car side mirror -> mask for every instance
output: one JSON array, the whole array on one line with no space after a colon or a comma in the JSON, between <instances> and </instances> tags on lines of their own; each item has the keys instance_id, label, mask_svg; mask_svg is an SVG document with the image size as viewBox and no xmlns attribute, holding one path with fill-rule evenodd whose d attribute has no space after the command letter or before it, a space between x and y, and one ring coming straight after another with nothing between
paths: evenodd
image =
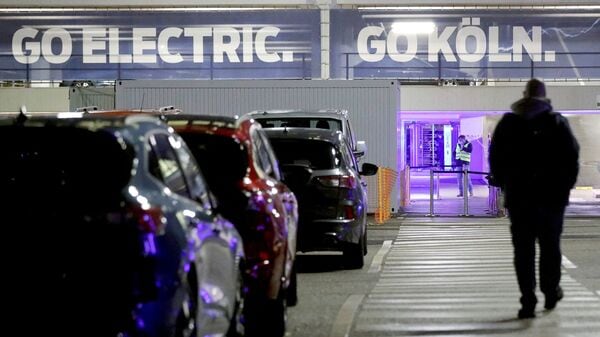
<instances>
[{"instance_id":1,"label":"car side mirror","mask_svg":"<svg viewBox=\"0 0 600 337\"><path fill-rule=\"evenodd\" d=\"M357 159L357 160L365 155L367 150L366 142L364 141L357 141L356 148L356 150L352 152Z\"/></svg>"},{"instance_id":2,"label":"car side mirror","mask_svg":"<svg viewBox=\"0 0 600 337\"><path fill-rule=\"evenodd\" d=\"M377 174L378 170L378 166L374 164L368 163L363 163L361 168L360 175L365 176L371 176Z\"/></svg>"}]
</instances>

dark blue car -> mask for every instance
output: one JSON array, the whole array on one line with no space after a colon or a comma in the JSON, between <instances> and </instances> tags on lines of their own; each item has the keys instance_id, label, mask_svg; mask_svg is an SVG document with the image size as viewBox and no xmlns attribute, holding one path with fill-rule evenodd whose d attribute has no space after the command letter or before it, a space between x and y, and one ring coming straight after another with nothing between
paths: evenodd
<instances>
[{"instance_id":1,"label":"dark blue car","mask_svg":"<svg viewBox=\"0 0 600 337\"><path fill-rule=\"evenodd\" d=\"M236 336L244 331L241 324L243 251L241 238L232 224L214 212L215 206L194 158L181 138L157 118L141 115L119 117L98 115L65 116L59 113L58 117L7 118L0 120L0 168L1 222L4 239L12 240L18 248L2 267L2 274L13 295L2 303L9 313L4 328L25 335L70 336L194 336L219 335Z\"/></svg>"}]
</instances>

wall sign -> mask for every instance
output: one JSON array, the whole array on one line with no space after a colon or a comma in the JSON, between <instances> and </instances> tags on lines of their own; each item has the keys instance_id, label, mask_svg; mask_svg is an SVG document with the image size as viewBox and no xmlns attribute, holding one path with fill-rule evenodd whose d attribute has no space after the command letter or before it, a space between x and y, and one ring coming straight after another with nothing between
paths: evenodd
<instances>
[{"instance_id":1,"label":"wall sign","mask_svg":"<svg viewBox=\"0 0 600 337\"><path fill-rule=\"evenodd\" d=\"M532 76L546 78L600 78L600 15L591 13L531 12L508 10L467 11L463 10L426 11L376 10L332 10L332 39L335 43L332 49L332 76L339 78L365 78L382 77L428 79L443 79L528 78Z\"/></svg>"},{"instance_id":2,"label":"wall sign","mask_svg":"<svg viewBox=\"0 0 600 337\"><path fill-rule=\"evenodd\" d=\"M266 11L205 12L136 12L118 11L108 12L22 13L0 14L0 28L4 34L0 38L0 79L56 80L65 79L140 79L144 78L163 79L256 78L309 78L320 76L319 10L272 10Z\"/></svg>"}]
</instances>

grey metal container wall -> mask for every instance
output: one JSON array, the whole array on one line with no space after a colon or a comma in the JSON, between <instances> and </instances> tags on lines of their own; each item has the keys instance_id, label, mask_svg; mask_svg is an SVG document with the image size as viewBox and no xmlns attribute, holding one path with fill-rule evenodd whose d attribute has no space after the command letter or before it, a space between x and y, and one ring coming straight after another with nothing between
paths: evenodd
<instances>
[{"instance_id":1,"label":"grey metal container wall","mask_svg":"<svg viewBox=\"0 0 600 337\"><path fill-rule=\"evenodd\" d=\"M115 109L115 87L97 87L99 88L92 87L84 88L72 87L69 91L69 101L70 111L76 111L77 108L91 106L97 106L101 110Z\"/></svg>"},{"instance_id":2,"label":"grey metal container wall","mask_svg":"<svg viewBox=\"0 0 600 337\"><path fill-rule=\"evenodd\" d=\"M241 115L253 110L270 109L320 109L331 108L348 110L358 139L367 141L368 150L363 162L370 162L397 170L396 114L400 107L400 88L396 80L272 80L218 81L149 81L118 81L116 88L116 108L151 108L171 105L181 109L186 113L230 116Z\"/></svg>"}]
</instances>

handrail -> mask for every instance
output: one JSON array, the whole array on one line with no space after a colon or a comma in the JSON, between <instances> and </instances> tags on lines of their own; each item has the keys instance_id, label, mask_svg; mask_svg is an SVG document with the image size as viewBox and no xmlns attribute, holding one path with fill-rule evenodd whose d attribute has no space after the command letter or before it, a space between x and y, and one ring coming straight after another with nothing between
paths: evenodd
<instances>
[{"instance_id":1,"label":"handrail","mask_svg":"<svg viewBox=\"0 0 600 337\"><path fill-rule=\"evenodd\" d=\"M573 52L564 52L556 51L555 56L557 60L564 58L569 59L586 56L591 57L592 61L585 59L581 60L578 65L573 65L572 60L566 65L561 64L551 65L525 58L520 62L508 65L494 62L480 65L467 66L449 62L439 56L437 61L428 61L429 51L420 51L415 54L414 62L406 63L400 62L386 66L376 63L365 65L360 58L357 63L358 52L343 52L345 63L339 67L345 71L345 79L378 78L393 78L401 80L437 80L439 85L446 80L453 81L452 85L456 85L456 81L463 80L472 86L472 82L493 81L507 81L524 80L535 77L544 77L545 81L553 81L549 76L544 76L541 72L549 70L567 70L588 69L595 70L600 69L600 63L592 64L599 59L600 52L591 51ZM572 77L554 78L554 81L564 81L570 79L577 81L591 81L598 80L598 77ZM377 75L369 74L362 76L355 76L351 70L361 70L380 70ZM469 53L469 55L481 55L483 63L490 53L486 51L485 53ZM502 70L511 71L510 76L497 76ZM379 76L388 69L396 71L386 76ZM488 76L488 72L497 75L494 77ZM534 53L533 56L542 55L544 53ZM572 74L578 74L578 71L571 71ZM478 74L477 78L469 74Z\"/></svg>"},{"instance_id":2,"label":"handrail","mask_svg":"<svg viewBox=\"0 0 600 337\"><path fill-rule=\"evenodd\" d=\"M221 72L238 71L238 78L256 78L255 72L245 77L239 73L246 71L272 69L272 65L268 63L263 64L223 63L215 63L213 53L203 53L203 63L184 62L180 65L174 64L166 64L159 61L148 68L146 64L128 63L84 64L74 61L85 57L80 53L70 55L72 60L70 63L51 65L43 63L21 64L14 61L5 62L7 58L12 60L13 54L0 54L0 60L8 64L0 64L0 81L62 80L64 79L39 78L36 73L58 70L72 72L78 75L88 73L92 71L101 71L105 75L101 78L70 77L68 81L81 80L92 81L145 79L134 74L141 71L148 73L153 72L166 73L172 73L178 71L183 71L192 76L188 78L211 79L228 79L232 76L227 74L221 75ZM312 61L308 52L294 52L294 60L286 65L279 65L275 70L286 70L290 75L265 76L260 78L267 79L308 79L313 78L309 68ZM182 57L189 58L195 55L192 53L180 53Z\"/></svg>"},{"instance_id":3,"label":"handrail","mask_svg":"<svg viewBox=\"0 0 600 337\"><path fill-rule=\"evenodd\" d=\"M430 212L426 215L431 217L436 216L434 210L434 193L435 185L434 174L444 173L463 174L463 180L462 182L463 186L463 201L464 199L463 208L463 214L459 214L459 216L473 216L469 214L468 184L469 174L479 174L489 176L491 173L487 172L466 170L454 171L437 170L431 169L430 172L430 190L429 211ZM495 208L490 211L495 212ZM438 192L438 199L439 197L439 190Z\"/></svg>"}]
</instances>

